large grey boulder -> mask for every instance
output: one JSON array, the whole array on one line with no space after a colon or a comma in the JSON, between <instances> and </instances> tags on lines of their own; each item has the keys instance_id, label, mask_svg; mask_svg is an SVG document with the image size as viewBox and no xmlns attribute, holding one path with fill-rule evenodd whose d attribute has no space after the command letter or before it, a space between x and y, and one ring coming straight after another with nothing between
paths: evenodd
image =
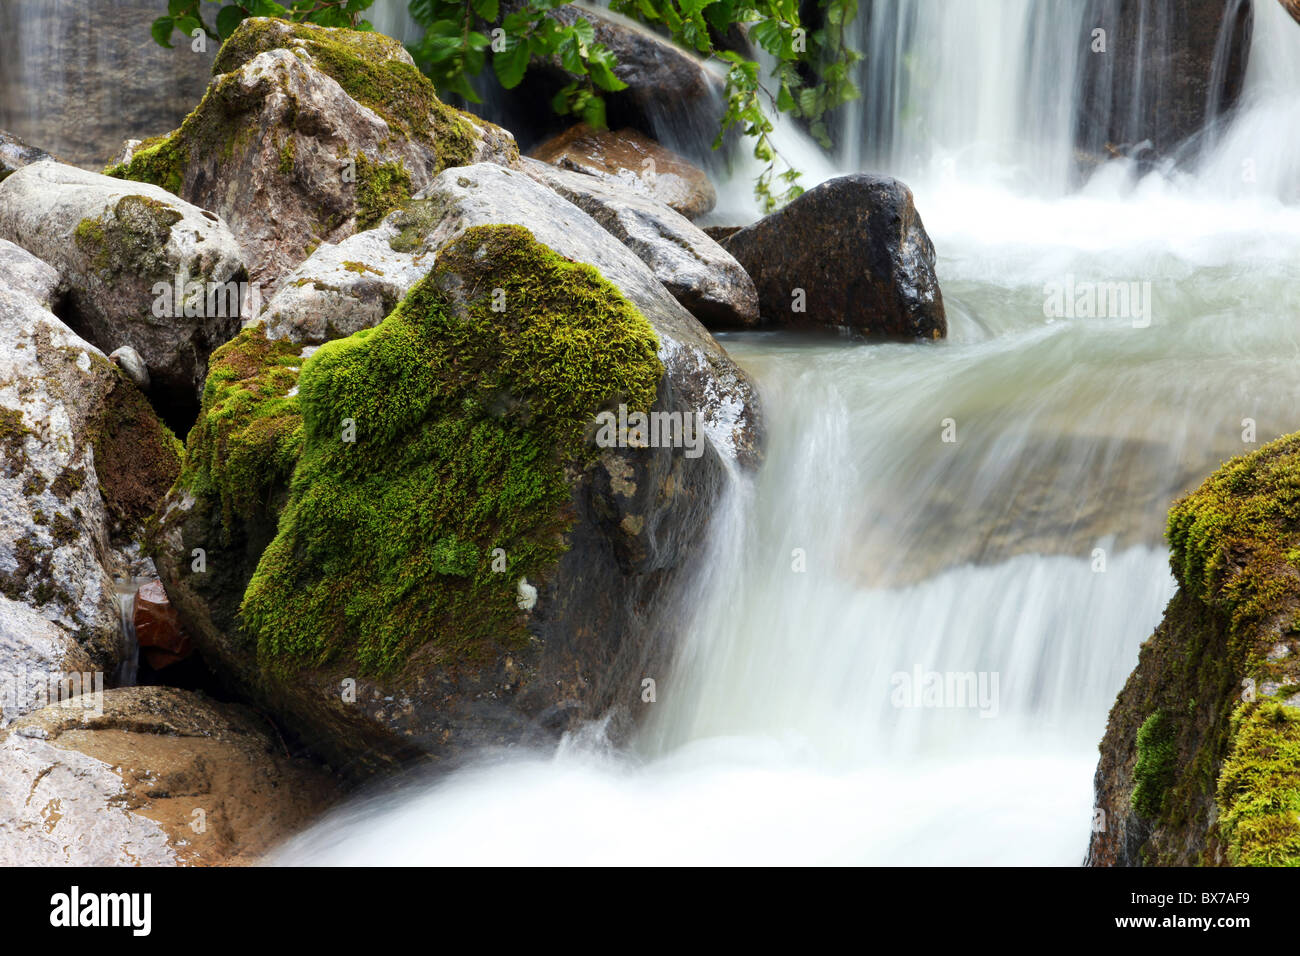
<instances>
[{"instance_id":1,"label":"large grey boulder","mask_svg":"<svg viewBox=\"0 0 1300 956\"><path fill-rule=\"evenodd\" d=\"M59 670L67 660L74 670L112 671L119 661L121 639L119 610L111 576L105 567L109 551L109 519L97 482L93 441L100 410L115 386L117 372L98 349L81 339L35 301L0 285L0 594L8 599L0 616L0 665L10 674L29 668Z\"/></svg>"},{"instance_id":2,"label":"large grey boulder","mask_svg":"<svg viewBox=\"0 0 1300 956\"><path fill-rule=\"evenodd\" d=\"M0 183L0 237L13 241L57 269L67 290L67 314L76 329L106 353L125 345L135 349L148 366L154 383L166 392L193 398L201 391L209 352L232 336L240 327L239 300L246 274L241 250L220 218L148 183L131 183L57 163L45 162L25 167Z\"/></svg>"},{"instance_id":3,"label":"large grey boulder","mask_svg":"<svg viewBox=\"0 0 1300 956\"><path fill-rule=\"evenodd\" d=\"M896 179L869 174L853 174L824 182L774 213L726 238L722 243L752 277L758 292L763 323L784 327L843 331L868 339L886 340L939 339L947 334L946 318L935 268L935 251L916 209L910 189Z\"/></svg>"},{"instance_id":4,"label":"large grey boulder","mask_svg":"<svg viewBox=\"0 0 1300 956\"><path fill-rule=\"evenodd\" d=\"M756 325L759 319L758 298L752 279L730 254L688 219L666 205L629 188L585 174L573 172L531 159L524 159L524 171L582 209L642 260L671 294L708 328L744 328Z\"/></svg>"},{"instance_id":5,"label":"large grey boulder","mask_svg":"<svg viewBox=\"0 0 1300 956\"><path fill-rule=\"evenodd\" d=\"M373 225L445 167L481 161L513 162L518 154L511 134L439 102L431 82L417 69L399 42L381 35L255 18L244 21L224 46L213 68L218 73L198 107L171 136L140 144L126 162L108 170L112 175L155 183L224 217L248 254L250 275L269 299L281 278L322 243L333 243Z\"/></svg>"}]
</instances>

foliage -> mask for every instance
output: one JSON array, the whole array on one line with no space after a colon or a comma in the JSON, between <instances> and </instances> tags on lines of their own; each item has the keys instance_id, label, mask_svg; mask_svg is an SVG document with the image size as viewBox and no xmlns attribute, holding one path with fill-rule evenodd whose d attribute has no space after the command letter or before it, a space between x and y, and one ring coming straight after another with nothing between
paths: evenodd
<instances>
[{"instance_id":1,"label":"foliage","mask_svg":"<svg viewBox=\"0 0 1300 956\"><path fill-rule=\"evenodd\" d=\"M211 26L204 19L200 0L167 0L168 14L152 22L152 36L158 44L171 48L170 38L175 30L191 37L196 30L201 30L209 37L223 41L231 35L243 20L252 17L273 17L300 22L310 22L329 27L343 27L365 30L371 29L370 24L361 19L361 14L373 4L374 0L287 0L283 4L272 0L236 0L223 6L217 13Z\"/></svg>"},{"instance_id":2,"label":"foliage","mask_svg":"<svg viewBox=\"0 0 1300 956\"><path fill-rule=\"evenodd\" d=\"M831 146L828 114L859 95L851 73L861 55L849 47L845 30L858 14L858 0L817 0L820 26L810 31L801 17L799 0L612 0L612 9L668 34L677 45L719 65L725 72L725 107L713 148L720 148L730 132L737 130L752 141L752 154L763 166L754 189L766 212L801 194L800 172L780 155L773 138L773 112L784 113L801 120L825 149ZM552 97L552 109L559 115L574 115L597 129L606 126L605 95L624 89L614 54L596 39L593 24L581 16L568 25L549 16L566 0L409 0L410 13L426 32L410 51L443 95L455 95L471 102L481 101L471 82L490 64L501 86L512 90L522 82L531 64L559 64L572 78ZM168 14L154 23L154 38L166 46L174 28L186 33L199 29L224 40L247 16L273 16L325 25L370 29L360 15L374 0L295 0L283 4L267 0L238 0L220 9L213 28L202 22L198 0L168 0ZM767 70L747 53L751 44L768 63Z\"/></svg>"}]
</instances>

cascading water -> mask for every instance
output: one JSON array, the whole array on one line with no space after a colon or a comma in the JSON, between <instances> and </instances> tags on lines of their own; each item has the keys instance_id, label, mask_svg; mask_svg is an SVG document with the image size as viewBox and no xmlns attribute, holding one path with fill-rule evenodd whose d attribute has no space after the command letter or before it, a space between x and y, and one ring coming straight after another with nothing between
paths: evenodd
<instances>
[{"instance_id":1,"label":"cascading water","mask_svg":"<svg viewBox=\"0 0 1300 956\"><path fill-rule=\"evenodd\" d=\"M1300 339L1295 330L1300 211L1284 203L1299 180L1291 146L1300 120L1300 30L1272 0L1257 2L1249 71L1237 115L1191 170L1137 176L1134 163L1108 164L1081 191L1069 192L1081 19L1080 4L1015 0L972 5L900 0L873 3L863 24L864 98L839 166L877 168L908 180L936 245L951 331L946 343L878 346L800 340L773 333L727 335L725 345L762 383L770 431L766 466L756 478L736 481L699 577L671 613L686 616L691 632L667 676L632 748L612 751L595 725L551 753L498 755L411 789L353 804L283 847L278 862L714 862L1079 863L1091 820L1091 778L1107 710L1174 588L1160 534L1167 503L1227 456L1249 450L1247 427L1262 441L1300 425ZM1114 282L1133 283L1127 312L1086 317L1050 308L1054 299ZM907 694L930 671L970 684L968 698Z\"/></svg>"}]
</instances>

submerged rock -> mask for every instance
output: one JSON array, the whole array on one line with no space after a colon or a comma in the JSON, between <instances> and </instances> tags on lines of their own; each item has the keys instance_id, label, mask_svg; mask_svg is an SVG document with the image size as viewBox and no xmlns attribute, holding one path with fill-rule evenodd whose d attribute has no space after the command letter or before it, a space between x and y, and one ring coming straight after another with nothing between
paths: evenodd
<instances>
[{"instance_id":1,"label":"submerged rock","mask_svg":"<svg viewBox=\"0 0 1300 956\"><path fill-rule=\"evenodd\" d=\"M134 687L109 690L97 698L79 697L28 714L0 736L0 864L11 866L246 865L328 807L337 795L335 784L313 764L286 756L272 726L240 706L214 702L195 692L163 687Z\"/></svg>"},{"instance_id":2,"label":"submerged rock","mask_svg":"<svg viewBox=\"0 0 1300 956\"><path fill-rule=\"evenodd\" d=\"M671 294L708 328L743 328L758 324L758 297L752 280L738 262L708 235L672 209L633 190L590 176L571 172L534 160L524 160L524 171L582 209L642 260Z\"/></svg>"},{"instance_id":3,"label":"submerged rock","mask_svg":"<svg viewBox=\"0 0 1300 956\"><path fill-rule=\"evenodd\" d=\"M66 311L77 330L106 351L128 344L147 362L154 384L167 394L192 400L202 388L208 353L240 328L239 294L246 276L241 252L232 234L217 217L151 185L130 183L63 165L48 162L26 167L0 183L0 236L14 241L57 269L67 290Z\"/></svg>"},{"instance_id":4,"label":"submerged rock","mask_svg":"<svg viewBox=\"0 0 1300 956\"><path fill-rule=\"evenodd\" d=\"M1194 492L1175 503L1169 518L1170 566L1180 586L1110 713L1095 779L1096 812L1087 858L1090 865L1300 865L1300 633L1295 625L1300 608L1300 497L1294 477L1300 464L1300 436L1291 435L1225 464Z\"/></svg>"},{"instance_id":5,"label":"submerged rock","mask_svg":"<svg viewBox=\"0 0 1300 956\"><path fill-rule=\"evenodd\" d=\"M153 183L220 214L229 224L249 257L250 276L270 293L281 278L322 242L335 242L376 223L445 168L481 161L514 162L518 154L510 134L438 101L432 83L415 66L400 43L382 35L260 18L246 19L222 48L213 69L217 74L199 106L171 136L140 144L127 163L108 169L112 175Z\"/></svg>"},{"instance_id":6,"label":"submerged rock","mask_svg":"<svg viewBox=\"0 0 1300 956\"><path fill-rule=\"evenodd\" d=\"M784 327L844 330L869 339L937 339L946 336L947 328L942 298L935 271L935 253L907 186L891 178L863 173L834 178L803 194L782 209L725 239L723 245L754 279L763 322Z\"/></svg>"},{"instance_id":7,"label":"submerged rock","mask_svg":"<svg viewBox=\"0 0 1300 956\"><path fill-rule=\"evenodd\" d=\"M664 204L689 219L698 218L712 210L716 203L716 191L704 171L634 129L594 130L585 124L578 124L532 151L533 158L569 171L584 174L609 185L640 193L650 199Z\"/></svg>"},{"instance_id":8,"label":"submerged rock","mask_svg":"<svg viewBox=\"0 0 1300 956\"><path fill-rule=\"evenodd\" d=\"M189 440L185 470L162 516L154 553L169 594L208 661L286 721L308 744L351 773L365 773L418 756L450 757L470 747L548 738L580 722L612 711L617 728L641 707L642 680L662 673L678 626L676 614L646 614L645 608L668 604L690 569L722 491L726 465L694 416L700 375L684 356L691 319L636 260L581 212L518 172L480 165L446 172L432 185L416 248L427 240L432 269L381 324L319 347L305 362L296 343L268 340L261 326L250 327L215 356L202 414ZM517 225L490 224L504 208L530 217L539 231L597 259L587 240L611 251L606 278ZM638 432L627 416L649 412L673 416L674 434ZM203 571L190 560L197 547L206 551ZM711 402L726 385L715 376Z\"/></svg>"}]
</instances>

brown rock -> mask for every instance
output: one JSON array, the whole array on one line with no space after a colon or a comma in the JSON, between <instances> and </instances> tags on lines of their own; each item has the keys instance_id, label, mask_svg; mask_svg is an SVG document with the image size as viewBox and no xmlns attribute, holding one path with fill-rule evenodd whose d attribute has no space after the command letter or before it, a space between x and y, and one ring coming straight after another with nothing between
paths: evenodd
<instances>
[{"instance_id":1,"label":"brown rock","mask_svg":"<svg viewBox=\"0 0 1300 956\"><path fill-rule=\"evenodd\" d=\"M184 659L193 653L193 645L188 635L182 630L176 610L172 606L161 581L152 581L144 584L137 590L133 605L133 620L138 644L151 667L158 670Z\"/></svg>"},{"instance_id":2,"label":"brown rock","mask_svg":"<svg viewBox=\"0 0 1300 956\"><path fill-rule=\"evenodd\" d=\"M0 740L0 863L7 865L233 865L252 863L272 845L313 819L339 795L334 781L316 765L288 756L273 727L244 707L214 702L195 692L163 687L130 687L105 691L98 704L84 697L45 707L18 720Z\"/></svg>"},{"instance_id":3,"label":"brown rock","mask_svg":"<svg viewBox=\"0 0 1300 956\"><path fill-rule=\"evenodd\" d=\"M1300 0L1279 0L1284 9L1300 24Z\"/></svg>"},{"instance_id":4,"label":"brown rock","mask_svg":"<svg viewBox=\"0 0 1300 956\"><path fill-rule=\"evenodd\" d=\"M639 192L667 205L688 219L698 218L711 210L716 203L716 191L703 171L634 129L608 130L597 131L581 123L535 148L532 157L569 170L590 175Z\"/></svg>"}]
</instances>

